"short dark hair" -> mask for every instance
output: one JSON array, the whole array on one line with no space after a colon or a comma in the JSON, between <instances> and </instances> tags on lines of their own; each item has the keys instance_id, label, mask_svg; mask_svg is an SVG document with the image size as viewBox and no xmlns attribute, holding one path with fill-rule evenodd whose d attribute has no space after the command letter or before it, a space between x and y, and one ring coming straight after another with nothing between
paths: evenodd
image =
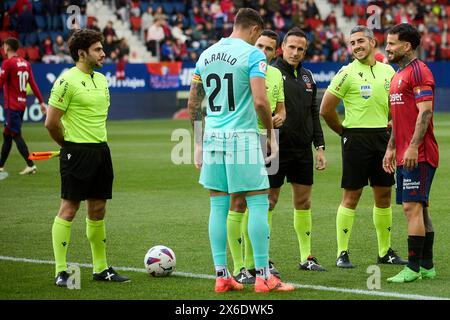
<instances>
[{"instance_id":1,"label":"short dark hair","mask_svg":"<svg viewBox=\"0 0 450 320\"><path fill-rule=\"evenodd\" d=\"M17 52L19 48L19 42L16 38L10 37L3 42L6 44L10 47L13 52Z\"/></svg>"},{"instance_id":2,"label":"short dark hair","mask_svg":"<svg viewBox=\"0 0 450 320\"><path fill-rule=\"evenodd\" d=\"M68 41L68 45L70 52L71 56L76 63L79 59L78 50L84 50L87 52L91 45L98 42L103 42L104 40L103 34L95 30L87 29L81 29L83 30L78 30L74 32L71 36Z\"/></svg>"},{"instance_id":3,"label":"short dark hair","mask_svg":"<svg viewBox=\"0 0 450 320\"><path fill-rule=\"evenodd\" d=\"M261 29L263 29L264 23L262 18L259 13L255 10L251 8L241 8L237 13L235 19L234 24L245 29L255 26L257 26Z\"/></svg>"},{"instance_id":4,"label":"short dark hair","mask_svg":"<svg viewBox=\"0 0 450 320\"><path fill-rule=\"evenodd\" d=\"M279 48L278 47L278 34L274 31L267 29L266 29L262 31L261 36L265 36L270 38L276 41L276 45L275 49Z\"/></svg>"},{"instance_id":5,"label":"short dark hair","mask_svg":"<svg viewBox=\"0 0 450 320\"><path fill-rule=\"evenodd\" d=\"M307 41L308 43L308 39L306 34L303 30L298 27L293 27L295 28L290 29L285 35L283 39L283 43L285 43L286 42L288 37L291 36L295 36L305 38Z\"/></svg>"},{"instance_id":6,"label":"short dark hair","mask_svg":"<svg viewBox=\"0 0 450 320\"><path fill-rule=\"evenodd\" d=\"M413 50L415 50L420 44L421 40L421 36L417 29L415 27L408 23L402 23L396 25L390 29L388 30L388 34L397 34L400 41L405 41L410 43Z\"/></svg>"},{"instance_id":7,"label":"short dark hair","mask_svg":"<svg viewBox=\"0 0 450 320\"><path fill-rule=\"evenodd\" d=\"M350 35L355 34L353 33L363 32L365 36L371 39L375 39L374 32L369 28L365 26L360 25L356 25L358 26L353 27L350 32Z\"/></svg>"}]
</instances>

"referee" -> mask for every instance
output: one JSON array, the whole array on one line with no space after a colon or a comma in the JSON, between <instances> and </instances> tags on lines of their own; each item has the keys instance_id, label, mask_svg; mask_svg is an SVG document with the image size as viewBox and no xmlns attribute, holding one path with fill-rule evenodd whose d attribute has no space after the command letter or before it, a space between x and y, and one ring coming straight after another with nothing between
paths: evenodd
<instances>
[{"instance_id":1,"label":"referee","mask_svg":"<svg viewBox=\"0 0 450 320\"><path fill-rule=\"evenodd\" d=\"M320 119L319 110L316 100L317 87L311 72L301 66L307 49L307 35L300 29L296 27L287 32L282 43L283 56L277 59L274 66L280 70L283 78L286 114L286 120L280 128L279 169L277 173L269 176L270 186L269 200L270 204L269 210L274 210L279 198L281 187L287 177L287 183L291 183L294 209L294 228L296 232L299 244L301 260L299 266L299 270L312 271L326 271L319 263L317 258L311 255L311 228L312 224L311 205L311 196L313 180L313 170L314 164L312 144L316 147L316 170L325 170L326 162L324 151L325 145Z\"/></svg>"},{"instance_id":2,"label":"referee","mask_svg":"<svg viewBox=\"0 0 450 320\"><path fill-rule=\"evenodd\" d=\"M390 247L392 220L391 197L391 187L395 183L393 175L385 172L382 167L382 162L390 135L387 128L389 109L388 105L390 81L395 72L391 66L376 61L375 56L376 41L372 30L364 26L356 26L351 30L350 42L355 60L348 65L343 67L332 80L324 95L320 109L321 114L331 129L341 136L342 156L342 165L343 169L341 186L344 190L342 201L337 212L336 225L338 248L336 266L342 268L354 268L348 256L348 245L355 215L355 211L364 187L370 182L374 197L373 218L378 240L378 263L389 264L406 264ZM336 109L342 99L344 101L345 111L345 119L341 124Z\"/></svg>"},{"instance_id":3,"label":"referee","mask_svg":"<svg viewBox=\"0 0 450 320\"><path fill-rule=\"evenodd\" d=\"M112 198L113 168L109 148L107 144L106 120L110 103L108 84L104 75L93 70L97 67L102 67L105 56L102 45L103 37L101 33L91 30L79 30L72 35L68 42L71 55L76 65L61 75L54 83L49 101L49 107L45 125L51 137L61 146L60 159L61 191L61 202L58 214L55 218L52 229L52 238L54 254L56 263L55 277L55 285L66 288L68 278L66 257L69 244L72 222L80 206L80 201L87 200L86 234L91 246L93 262L93 279L100 281L127 282L131 281L126 277L119 275L112 267L108 267L106 256L106 236L104 218L106 209L106 200Z\"/></svg>"}]
</instances>

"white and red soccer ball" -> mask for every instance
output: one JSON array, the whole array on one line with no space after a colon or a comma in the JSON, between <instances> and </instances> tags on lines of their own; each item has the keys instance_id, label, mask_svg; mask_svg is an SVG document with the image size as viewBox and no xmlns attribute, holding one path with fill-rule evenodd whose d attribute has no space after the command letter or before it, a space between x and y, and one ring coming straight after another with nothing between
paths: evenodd
<instances>
[{"instance_id":1,"label":"white and red soccer ball","mask_svg":"<svg viewBox=\"0 0 450 320\"><path fill-rule=\"evenodd\" d=\"M161 245L157 245L149 249L145 256L144 260L144 264L149 274L155 277L161 277L168 276L175 270L176 262L176 258L173 250L165 246Z\"/></svg>"}]
</instances>

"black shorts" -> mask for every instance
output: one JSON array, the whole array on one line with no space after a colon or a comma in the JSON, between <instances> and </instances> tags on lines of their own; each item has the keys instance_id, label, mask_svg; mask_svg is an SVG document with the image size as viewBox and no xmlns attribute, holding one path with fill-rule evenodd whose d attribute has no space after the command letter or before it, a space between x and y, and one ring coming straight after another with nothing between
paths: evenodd
<instances>
[{"instance_id":1,"label":"black shorts","mask_svg":"<svg viewBox=\"0 0 450 320\"><path fill-rule=\"evenodd\" d=\"M342 166L343 170L342 174L341 187L347 189L360 189L367 185L369 180L371 186L383 186L387 187L395 184L394 174L388 174L383 170L382 163L386 150L390 135L386 128L378 128L362 129L356 128L354 129L344 129L341 139L342 155Z\"/></svg>"},{"instance_id":2,"label":"black shorts","mask_svg":"<svg viewBox=\"0 0 450 320\"><path fill-rule=\"evenodd\" d=\"M312 148L291 152L280 152L279 169L277 173L273 175L269 175L270 188L280 188L284 183L285 178L287 178L287 182L305 185L313 185L313 164L314 166Z\"/></svg>"},{"instance_id":3,"label":"black shorts","mask_svg":"<svg viewBox=\"0 0 450 320\"><path fill-rule=\"evenodd\" d=\"M80 201L88 199L112 199L112 188L114 176L110 150L106 142L100 143L78 143L66 142L60 152L61 197L63 199L76 201Z\"/></svg>"}]
</instances>

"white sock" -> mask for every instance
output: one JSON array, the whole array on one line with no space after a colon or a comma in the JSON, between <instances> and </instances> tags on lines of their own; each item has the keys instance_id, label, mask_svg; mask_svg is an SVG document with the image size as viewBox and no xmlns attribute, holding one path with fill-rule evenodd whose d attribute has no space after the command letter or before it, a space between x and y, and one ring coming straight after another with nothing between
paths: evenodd
<instances>
[{"instance_id":1,"label":"white sock","mask_svg":"<svg viewBox=\"0 0 450 320\"><path fill-rule=\"evenodd\" d=\"M262 279L266 280L268 279L270 275L270 271L269 266L266 266L262 268L256 268L256 276L259 277L264 278Z\"/></svg>"},{"instance_id":2,"label":"white sock","mask_svg":"<svg viewBox=\"0 0 450 320\"><path fill-rule=\"evenodd\" d=\"M230 275L228 271L226 266L218 265L216 267L215 265L216 277L221 277L227 279L231 276Z\"/></svg>"}]
</instances>

